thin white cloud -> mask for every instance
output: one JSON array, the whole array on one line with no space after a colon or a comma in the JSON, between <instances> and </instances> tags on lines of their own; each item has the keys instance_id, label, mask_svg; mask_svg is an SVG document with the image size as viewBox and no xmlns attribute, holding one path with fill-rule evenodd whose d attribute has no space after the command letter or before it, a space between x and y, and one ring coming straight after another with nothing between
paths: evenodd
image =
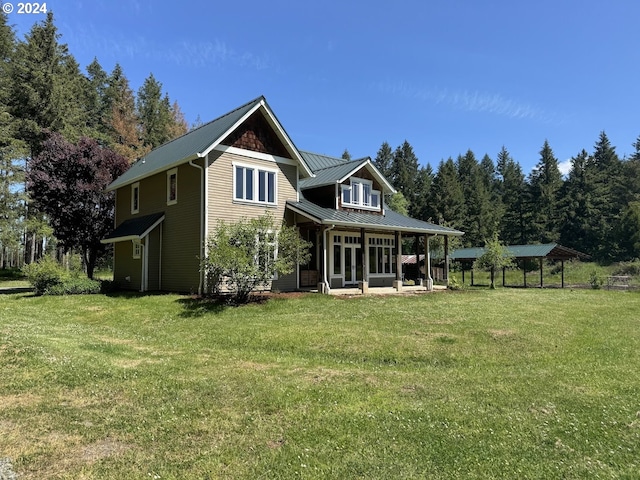
<instances>
[{"instance_id":1,"label":"thin white cloud","mask_svg":"<svg viewBox=\"0 0 640 480\"><path fill-rule=\"evenodd\" d=\"M228 65L261 71L273 66L268 56L246 51L240 51L230 46L224 41L217 39L205 41L197 41L181 40L169 43L160 43L155 40L140 35L122 36L101 36L96 33L96 28L92 25L87 25L83 28L74 30L71 35L65 34L66 42L95 53L99 58L110 56L121 62L122 58L144 59L169 62L178 66L203 67L210 65Z\"/></svg>"},{"instance_id":2,"label":"thin white cloud","mask_svg":"<svg viewBox=\"0 0 640 480\"><path fill-rule=\"evenodd\" d=\"M514 119L528 119L550 123L559 123L557 116L542 109L523 102L505 97L497 93L467 90L453 90L446 88L419 88L411 86L403 82L397 83L377 83L377 89L384 92L413 99L447 105L455 109L473 112L487 113Z\"/></svg>"}]
</instances>

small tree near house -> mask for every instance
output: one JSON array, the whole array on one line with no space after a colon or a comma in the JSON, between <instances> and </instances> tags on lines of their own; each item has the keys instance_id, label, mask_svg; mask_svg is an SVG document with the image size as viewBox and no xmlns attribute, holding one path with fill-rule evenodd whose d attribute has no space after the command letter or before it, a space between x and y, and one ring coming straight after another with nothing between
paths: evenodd
<instances>
[{"instance_id":1,"label":"small tree near house","mask_svg":"<svg viewBox=\"0 0 640 480\"><path fill-rule=\"evenodd\" d=\"M491 239L485 241L485 251L474 263L473 267L490 272L490 277L491 281L490 288L495 289L494 277L495 277L495 269L508 268L514 266L514 261L513 257L499 239L496 232Z\"/></svg>"},{"instance_id":2,"label":"small tree near house","mask_svg":"<svg viewBox=\"0 0 640 480\"><path fill-rule=\"evenodd\" d=\"M235 223L219 222L215 230L207 239L206 256L202 261L201 267L205 273L209 290L215 294L227 291L235 303L246 303L249 299L252 291L261 287L266 287L279 275L286 275L294 272L296 264L308 263L310 256L310 243L301 238L296 228L283 223L278 229L275 225L273 217L267 213L260 217L242 220Z\"/></svg>"}]
</instances>

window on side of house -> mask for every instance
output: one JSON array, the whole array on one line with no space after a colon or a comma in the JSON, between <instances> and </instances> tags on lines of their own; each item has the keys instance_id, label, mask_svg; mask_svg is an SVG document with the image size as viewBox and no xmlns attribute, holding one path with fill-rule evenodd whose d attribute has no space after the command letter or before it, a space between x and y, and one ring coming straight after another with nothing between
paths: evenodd
<instances>
[{"instance_id":1,"label":"window on side of house","mask_svg":"<svg viewBox=\"0 0 640 480\"><path fill-rule=\"evenodd\" d=\"M277 274L275 271L275 262L277 258L278 251L277 240L277 233L272 231L267 231L259 234L256 238L256 255L255 262L262 268L260 269L270 274L275 281L277 278Z\"/></svg>"},{"instance_id":2,"label":"window on side of house","mask_svg":"<svg viewBox=\"0 0 640 480\"><path fill-rule=\"evenodd\" d=\"M177 203L178 194L177 189L177 168L167 171L167 205L172 205Z\"/></svg>"},{"instance_id":3,"label":"window on side of house","mask_svg":"<svg viewBox=\"0 0 640 480\"><path fill-rule=\"evenodd\" d=\"M139 213L140 193L140 187L139 182L137 182L131 185L131 214L135 214Z\"/></svg>"},{"instance_id":4,"label":"window on side of house","mask_svg":"<svg viewBox=\"0 0 640 480\"><path fill-rule=\"evenodd\" d=\"M234 164L233 174L234 194L233 199L236 201L270 205L277 205L277 171L266 168L240 164Z\"/></svg>"},{"instance_id":5,"label":"window on side of house","mask_svg":"<svg viewBox=\"0 0 640 480\"><path fill-rule=\"evenodd\" d=\"M134 240L133 243L133 251L132 258L135 259L139 259L141 258L141 254L142 246L140 241L138 240Z\"/></svg>"}]
</instances>

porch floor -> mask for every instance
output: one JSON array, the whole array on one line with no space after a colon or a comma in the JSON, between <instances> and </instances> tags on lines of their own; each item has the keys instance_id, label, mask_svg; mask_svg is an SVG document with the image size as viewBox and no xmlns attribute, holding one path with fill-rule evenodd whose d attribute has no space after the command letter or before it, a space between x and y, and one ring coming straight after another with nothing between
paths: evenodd
<instances>
[{"instance_id":1,"label":"porch floor","mask_svg":"<svg viewBox=\"0 0 640 480\"><path fill-rule=\"evenodd\" d=\"M425 286L403 286L401 292L392 287L368 287L368 295L392 295L415 294L432 293L427 291ZM330 290L330 295L341 296L355 296L362 295L360 288L335 288ZM439 292L446 291L447 287L442 285L433 285L433 292ZM312 292L319 292L315 288Z\"/></svg>"}]
</instances>

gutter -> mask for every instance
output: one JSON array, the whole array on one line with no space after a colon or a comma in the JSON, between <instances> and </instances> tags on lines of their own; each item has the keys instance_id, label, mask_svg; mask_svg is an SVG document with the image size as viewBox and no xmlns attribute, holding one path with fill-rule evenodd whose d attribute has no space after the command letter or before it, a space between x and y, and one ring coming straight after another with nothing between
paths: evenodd
<instances>
[{"instance_id":1,"label":"gutter","mask_svg":"<svg viewBox=\"0 0 640 480\"><path fill-rule=\"evenodd\" d=\"M205 169L201 166L193 163L193 159L188 162L191 167L198 168L201 172L201 197L200 220L200 259L204 259L204 237L203 239L204 231L204 223L205 199L204 189L205 179ZM198 295L202 295L204 282L203 280L204 274L203 270L199 268L199 278ZM206 156L205 159L206 162Z\"/></svg>"}]
</instances>

